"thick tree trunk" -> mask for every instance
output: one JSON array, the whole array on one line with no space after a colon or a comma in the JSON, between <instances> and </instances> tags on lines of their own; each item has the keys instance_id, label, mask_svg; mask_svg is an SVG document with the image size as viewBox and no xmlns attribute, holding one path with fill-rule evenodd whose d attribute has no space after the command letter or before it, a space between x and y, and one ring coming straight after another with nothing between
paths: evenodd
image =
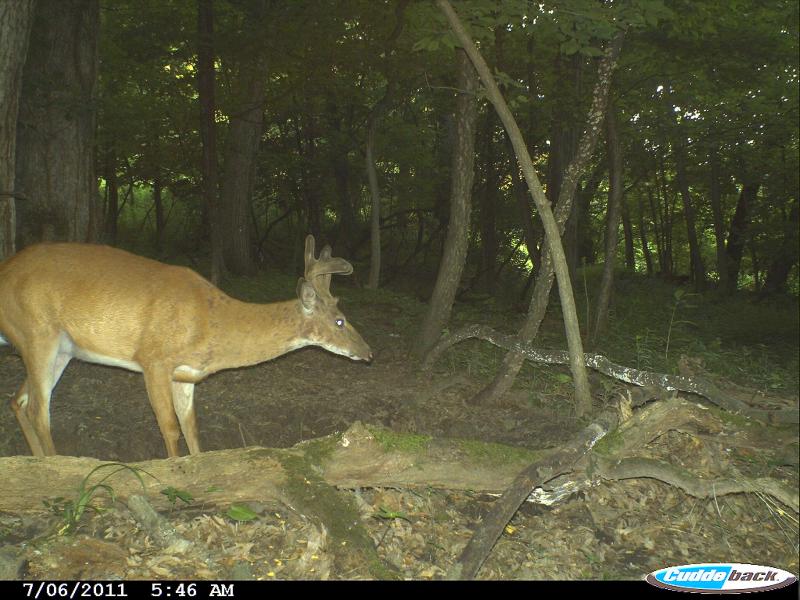
<instances>
[{"instance_id":1,"label":"thick tree trunk","mask_svg":"<svg viewBox=\"0 0 800 600\"><path fill-rule=\"evenodd\" d=\"M224 262L227 269L236 274L252 274L255 269L253 257L253 226L250 218L256 167L256 158L262 134L267 72L264 62L258 56L242 65L236 84L238 103L231 116L225 151L225 170L222 183L221 212L221 222Z\"/></svg>"},{"instance_id":2,"label":"thick tree trunk","mask_svg":"<svg viewBox=\"0 0 800 600\"><path fill-rule=\"evenodd\" d=\"M216 135L214 114L215 110L215 78L213 44L213 0L198 0L198 93L201 113L200 128L202 143L202 159L203 193L208 214L211 243L211 282L218 285L224 271L223 246L220 224L218 185L218 173L216 149Z\"/></svg>"},{"instance_id":3,"label":"thick tree trunk","mask_svg":"<svg viewBox=\"0 0 800 600\"><path fill-rule=\"evenodd\" d=\"M18 0L14 2L0 2L0 261L14 254L16 249L16 187L15 183L16 139L18 112L24 67L27 54L30 34L34 20L36 0Z\"/></svg>"},{"instance_id":4,"label":"thick tree trunk","mask_svg":"<svg viewBox=\"0 0 800 600\"><path fill-rule=\"evenodd\" d=\"M765 294L771 294L785 292L789 275L793 267L798 264L798 226L800 222L798 211L798 203L795 199L791 206L789 212L784 221L781 243L768 268L765 283L761 292Z\"/></svg>"},{"instance_id":5,"label":"thick tree trunk","mask_svg":"<svg viewBox=\"0 0 800 600\"><path fill-rule=\"evenodd\" d=\"M97 0L40 0L37 5L23 78L17 136L15 190L28 199L19 205L19 245L24 246L46 238L75 241L90 241L97 232L91 228L96 224L99 197L94 169L94 141L96 110L97 43L99 26L99 4Z\"/></svg>"},{"instance_id":6,"label":"thick tree trunk","mask_svg":"<svg viewBox=\"0 0 800 600\"><path fill-rule=\"evenodd\" d=\"M749 225L749 211L757 196L761 183L744 183L741 190L734 215L731 221L726 247L726 255L728 287L725 291L731 295L738 287L738 280L741 262L746 242Z\"/></svg>"},{"instance_id":7,"label":"thick tree trunk","mask_svg":"<svg viewBox=\"0 0 800 600\"><path fill-rule=\"evenodd\" d=\"M711 169L710 196L714 226L716 245L716 259L717 271L719 279L719 289L723 290L727 290L729 286L728 281L728 276L727 255L725 249L725 223L722 208L722 204L720 184L720 165L718 152L716 147L713 147L710 153L709 160Z\"/></svg>"},{"instance_id":8,"label":"thick tree trunk","mask_svg":"<svg viewBox=\"0 0 800 600\"><path fill-rule=\"evenodd\" d=\"M689 188L686 170L685 152L684 148L679 148L676 153L677 183L682 197L684 214L687 227L687 237L689 244L690 254L691 276L696 291L700 292L705 289L706 274L697 237L695 211Z\"/></svg>"},{"instance_id":9,"label":"thick tree trunk","mask_svg":"<svg viewBox=\"0 0 800 600\"><path fill-rule=\"evenodd\" d=\"M457 48L458 86L459 93L456 105L456 128L451 171L451 196L449 225L443 254L430 304L416 342L416 353L421 359L438 339L449 318L466 259L470 218L472 185L474 177L474 152L478 112L476 94L478 87L478 77L465 51Z\"/></svg>"},{"instance_id":10,"label":"thick tree trunk","mask_svg":"<svg viewBox=\"0 0 800 600\"><path fill-rule=\"evenodd\" d=\"M623 159L614 105L609 105L606 116L606 131L608 154L610 187L608 197L605 242L605 254L604 265L598 297L594 322L589 338L588 347L594 347L607 326L609 310L613 286L620 215L623 199Z\"/></svg>"}]
</instances>

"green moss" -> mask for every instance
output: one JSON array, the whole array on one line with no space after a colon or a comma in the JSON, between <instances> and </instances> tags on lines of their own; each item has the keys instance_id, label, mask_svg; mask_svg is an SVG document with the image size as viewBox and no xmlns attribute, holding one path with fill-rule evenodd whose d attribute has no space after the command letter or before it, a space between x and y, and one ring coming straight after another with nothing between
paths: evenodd
<instances>
[{"instance_id":1,"label":"green moss","mask_svg":"<svg viewBox=\"0 0 800 600\"><path fill-rule=\"evenodd\" d=\"M365 564L371 576L377 579L396 579L399 575L380 560L375 550L373 541L362 525L360 515L351 498L328 484L316 473L315 463L309 454L284 455L281 461L287 476L285 489L295 510L306 515L314 515L320 522L325 524L331 539L330 547L338 560L348 564Z\"/></svg>"},{"instance_id":2,"label":"green moss","mask_svg":"<svg viewBox=\"0 0 800 600\"><path fill-rule=\"evenodd\" d=\"M418 453L426 450L429 448L432 438L429 436L413 434L403 434L380 428L368 428L369 432L373 435L375 439L381 446L383 450L388 452L395 451L413 453Z\"/></svg>"},{"instance_id":3,"label":"green moss","mask_svg":"<svg viewBox=\"0 0 800 600\"><path fill-rule=\"evenodd\" d=\"M457 440L456 443L463 452L474 461L495 464L506 464L511 463L530 464L541 458L542 452L533 451L528 449L500 444L476 441L472 440Z\"/></svg>"}]
</instances>

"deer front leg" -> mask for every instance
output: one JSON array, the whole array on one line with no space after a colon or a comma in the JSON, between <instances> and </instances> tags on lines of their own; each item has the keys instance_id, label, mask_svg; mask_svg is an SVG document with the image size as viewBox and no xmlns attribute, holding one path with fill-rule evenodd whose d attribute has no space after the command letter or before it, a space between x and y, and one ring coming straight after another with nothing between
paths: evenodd
<instances>
[{"instance_id":1,"label":"deer front leg","mask_svg":"<svg viewBox=\"0 0 800 600\"><path fill-rule=\"evenodd\" d=\"M166 446L168 457L178 457L178 441L180 437L180 430L173 403L171 370L166 367L143 367L145 383L150 403L156 416L159 427Z\"/></svg>"}]
</instances>

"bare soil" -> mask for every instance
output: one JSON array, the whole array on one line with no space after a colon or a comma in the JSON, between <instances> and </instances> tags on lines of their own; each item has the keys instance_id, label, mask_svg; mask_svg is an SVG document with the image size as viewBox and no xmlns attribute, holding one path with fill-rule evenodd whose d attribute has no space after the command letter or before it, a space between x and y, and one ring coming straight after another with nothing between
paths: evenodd
<instances>
[{"instance_id":1,"label":"bare soil","mask_svg":"<svg viewBox=\"0 0 800 600\"><path fill-rule=\"evenodd\" d=\"M397 308L388 303L363 314L350 307L348 312L372 344L376 357L371 365L352 362L314 348L303 349L260 366L220 373L197 386L195 395L203 450L251 446L284 447L346 429L357 420L401 432L490 441L536 449L558 446L578 429L564 398L532 404L528 391L520 390L505 406L475 407L465 401L482 386L480 377L461 370L440 369L429 376L420 375L406 351L412 334L394 327ZM754 494L697 500L652 479L602 484L553 508L527 504L516 514L479 576L491 579L640 579L647 573L667 565L706 562L751 562L798 572L798 531L796 518ZM365 565L341 565L332 560L328 528L287 507L253 503L258 519L237 524L222 513L179 504L166 516L179 534L205 548L203 556L183 556L150 540L123 505L96 515L88 515L77 535L51 536L59 517L0 514L0 543L24 555L26 578L69 579L169 578L256 579L330 579L370 577ZM139 374L73 361L54 392L51 414L54 440L59 453L128 463L167 455ZM440 578L457 557L494 498L434 489L412 490L340 490L354 501L381 557L408 579ZM0 455L11 456L30 452L11 411L0 409ZM9 401L25 376L19 355L0 349L0 395ZM698 440L664 440L663 453L690 467ZM764 465L764 474L797 482L797 468ZM797 444L796 429L773 439L776 444Z\"/></svg>"}]
</instances>

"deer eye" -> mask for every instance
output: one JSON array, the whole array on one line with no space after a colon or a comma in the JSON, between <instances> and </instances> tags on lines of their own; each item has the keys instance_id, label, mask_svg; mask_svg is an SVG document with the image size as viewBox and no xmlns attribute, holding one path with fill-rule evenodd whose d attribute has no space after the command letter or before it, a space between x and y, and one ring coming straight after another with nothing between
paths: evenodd
<instances>
[{"instance_id":1,"label":"deer eye","mask_svg":"<svg viewBox=\"0 0 800 600\"><path fill-rule=\"evenodd\" d=\"M339 328L343 328L345 324L345 320L342 318L336 318L335 321L336 326Z\"/></svg>"}]
</instances>

